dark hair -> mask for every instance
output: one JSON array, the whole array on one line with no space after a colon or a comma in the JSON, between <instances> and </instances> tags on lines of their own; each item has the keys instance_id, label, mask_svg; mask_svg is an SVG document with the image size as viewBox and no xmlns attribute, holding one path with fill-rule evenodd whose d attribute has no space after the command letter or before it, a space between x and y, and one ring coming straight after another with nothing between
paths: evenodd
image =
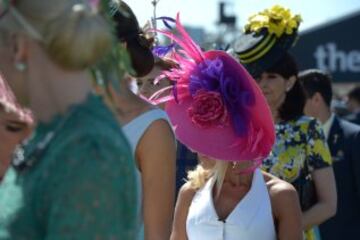
<instances>
[{"instance_id":1,"label":"dark hair","mask_svg":"<svg viewBox=\"0 0 360 240\"><path fill-rule=\"evenodd\" d=\"M169 59L163 58L156 58L155 60L154 67L156 67L162 70L169 70L171 69L179 67L177 66L179 65L175 62Z\"/></svg>"},{"instance_id":2,"label":"dark hair","mask_svg":"<svg viewBox=\"0 0 360 240\"><path fill-rule=\"evenodd\" d=\"M151 72L154 65L154 58L151 49L152 41L147 39L139 26L139 24L135 15L129 6L121 0L120 9L114 13L113 19L115 23L116 36L119 41L126 43L126 47L131 59L133 69L135 70L137 76L140 77L144 76Z\"/></svg>"},{"instance_id":3,"label":"dark hair","mask_svg":"<svg viewBox=\"0 0 360 240\"><path fill-rule=\"evenodd\" d=\"M348 97L349 99L353 99L356 100L360 105L360 86L358 86L354 88L348 93Z\"/></svg>"},{"instance_id":4,"label":"dark hair","mask_svg":"<svg viewBox=\"0 0 360 240\"><path fill-rule=\"evenodd\" d=\"M318 69L309 69L303 71L299 73L299 79L302 84L306 94L306 97L309 98L313 97L314 94L318 92L322 97L327 106L330 107L333 93L332 94L331 78L330 74Z\"/></svg>"},{"instance_id":5,"label":"dark hair","mask_svg":"<svg viewBox=\"0 0 360 240\"><path fill-rule=\"evenodd\" d=\"M292 88L287 92L286 97L282 105L279 110L279 115L281 120L285 121L294 120L298 118L303 115L303 111L305 104L305 94L301 84L300 83L297 78L298 72L298 68L294 58L288 53L285 53L283 57L273 65L269 68L265 70L265 72L276 73L288 80L291 77L295 77L296 80Z\"/></svg>"}]
</instances>

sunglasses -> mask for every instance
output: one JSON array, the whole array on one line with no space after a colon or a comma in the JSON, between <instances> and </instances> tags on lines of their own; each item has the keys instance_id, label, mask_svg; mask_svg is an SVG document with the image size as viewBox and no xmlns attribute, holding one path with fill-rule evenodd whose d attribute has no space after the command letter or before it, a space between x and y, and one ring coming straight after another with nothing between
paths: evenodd
<instances>
[{"instance_id":1,"label":"sunglasses","mask_svg":"<svg viewBox=\"0 0 360 240\"><path fill-rule=\"evenodd\" d=\"M18 133L23 131L24 129L25 131L26 125L22 123L17 123L13 122L11 123L6 123L5 125L5 129L7 132L14 133Z\"/></svg>"}]
</instances>

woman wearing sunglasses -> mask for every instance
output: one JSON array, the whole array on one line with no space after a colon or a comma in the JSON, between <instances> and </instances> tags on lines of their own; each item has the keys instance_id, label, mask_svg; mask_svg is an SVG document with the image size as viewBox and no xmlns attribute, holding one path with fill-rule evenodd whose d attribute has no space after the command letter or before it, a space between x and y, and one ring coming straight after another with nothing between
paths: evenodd
<instances>
[{"instance_id":1,"label":"woman wearing sunglasses","mask_svg":"<svg viewBox=\"0 0 360 240\"><path fill-rule=\"evenodd\" d=\"M98 1L56 0L17 0L8 5L6 1L1 1L2 15L0 22L0 69L19 102L23 106L29 107L33 113L37 123L31 138L14 157L14 166L7 171L0 187L0 239L135 239L137 229L135 168L128 144L115 117L99 97L92 93L92 77L88 70L111 50L112 37L108 22L98 13Z\"/></svg>"}]
</instances>

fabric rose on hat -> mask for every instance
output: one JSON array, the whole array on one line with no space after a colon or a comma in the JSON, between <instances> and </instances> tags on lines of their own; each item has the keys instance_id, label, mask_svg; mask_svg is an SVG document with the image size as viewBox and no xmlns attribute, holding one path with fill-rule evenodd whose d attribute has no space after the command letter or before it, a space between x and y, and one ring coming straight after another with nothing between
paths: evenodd
<instances>
[{"instance_id":1,"label":"fabric rose on hat","mask_svg":"<svg viewBox=\"0 0 360 240\"><path fill-rule=\"evenodd\" d=\"M199 90L193 97L193 101L191 106L189 107L188 112L189 116L194 124L202 128L207 128L216 126L220 127L228 124L228 113L221 96L220 93L211 91Z\"/></svg>"},{"instance_id":2,"label":"fabric rose on hat","mask_svg":"<svg viewBox=\"0 0 360 240\"><path fill-rule=\"evenodd\" d=\"M226 116L231 120L235 133L239 136L243 136L247 133L249 120L248 108L254 105L255 101L254 96L251 91L248 91L249 87L242 81L236 78L239 77L224 69L224 59L218 57L214 59L207 59L198 65L190 76L189 87L189 91L193 98L201 91L201 96L205 95L204 91L210 92L218 94L222 104L226 110Z\"/></svg>"}]
</instances>

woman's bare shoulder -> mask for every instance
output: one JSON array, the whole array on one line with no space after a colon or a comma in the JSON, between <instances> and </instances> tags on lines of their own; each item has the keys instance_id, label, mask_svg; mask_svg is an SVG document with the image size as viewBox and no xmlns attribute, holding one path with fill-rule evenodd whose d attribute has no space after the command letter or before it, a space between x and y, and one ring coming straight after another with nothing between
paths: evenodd
<instances>
[{"instance_id":1,"label":"woman's bare shoulder","mask_svg":"<svg viewBox=\"0 0 360 240\"><path fill-rule=\"evenodd\" d=\"M276 177L268 173L264 172L263 173L263 174L266 184L267 185L270 197L274 200L278 200L282 202L283 201L295 199L297 198L297 193L295 188L291 184Z\"/></svg>"},{"instance_id":2,"label":"woman's bare shoulder","mask_svg":"<svg viewBox=\"0 0 360 240\"><path fill-rule=\"evenodd\" d=\"M274 216L278 221L282 219L287 219L288 216L292 214L300 214L301 211L299 202L298 195L295 188L291 184L284 181L270 174L263 172L263 174L269 193L272 209Z\"/></svg>"},{"instance_id":3,"label":"woman's bare shoulder","mask_svg":"<svg viewBox=\"0 0 360 240\"><path fill-rule=\"evenodd\" d=\"M193 198L197 191L191 184L190 182L186 182L180 189L179 192L179 199L180 199L184 202L191 202Z\"/></svg>"}]
</instances>

